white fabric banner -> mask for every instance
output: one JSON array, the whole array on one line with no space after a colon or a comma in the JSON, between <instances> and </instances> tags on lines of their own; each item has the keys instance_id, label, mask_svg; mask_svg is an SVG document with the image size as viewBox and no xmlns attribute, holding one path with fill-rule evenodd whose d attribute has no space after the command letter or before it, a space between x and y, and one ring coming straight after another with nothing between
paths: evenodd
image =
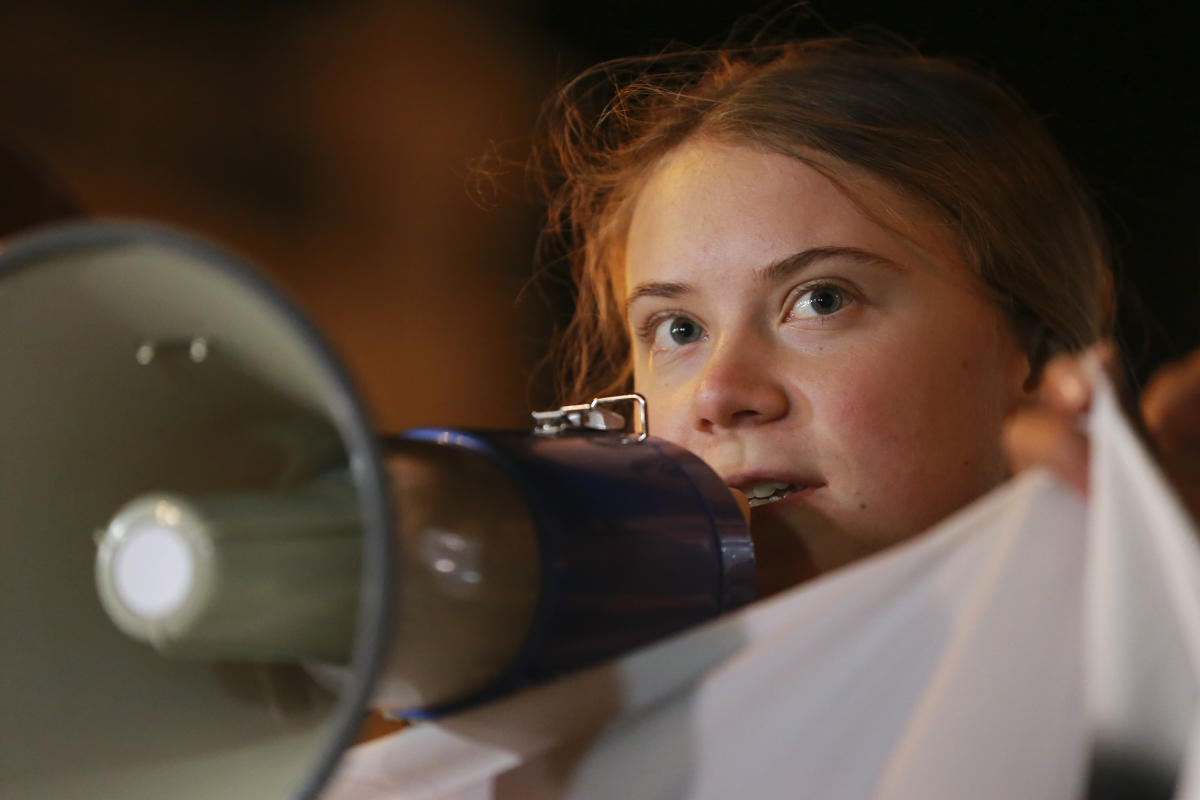
<instances>
[{"instance_id":1,"label":"white fabric banner","mask_svg":"<svg viewBox=\"0 0 1200 800\"><path fill-rule=\"evenodd\" d=\"M1200 799L1200 754L1196 726L1200 679L1200 564L1195 529L1120 414L1108 388L1100 387L1090 421L1093 445L1092 490L1088 503L1044 473L1025 473L915 540L613 662L434 723L426 723L350 750L323 797L327 800L616 800L779 798L926 800L972 798L1037 798L1071 800L1082 796L1094 748L1181 775L1177 797Z\"/></svg>"}]
</instances>

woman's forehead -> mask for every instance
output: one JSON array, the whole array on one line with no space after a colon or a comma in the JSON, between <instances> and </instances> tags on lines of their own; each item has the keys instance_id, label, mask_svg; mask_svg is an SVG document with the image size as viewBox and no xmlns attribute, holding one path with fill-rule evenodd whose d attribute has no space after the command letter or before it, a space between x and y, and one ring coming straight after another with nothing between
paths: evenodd
<instances>
[{"instance_id":1,"label":"woman's forehead","mask_svg":"<svg viewBox=\"0 0 1200 800\"><path fill-rule=\"evenodd\" d=\"M866 170L843 165L833 168L746 144L700 139L686 143L662 159L649 173L634 202L624 249L623 296L641 281L761 265L814 246L855 247L915 266L927 262L942 269L965 268L954 238L939 216L870 175Z\"/></svg>"}]
</instances>

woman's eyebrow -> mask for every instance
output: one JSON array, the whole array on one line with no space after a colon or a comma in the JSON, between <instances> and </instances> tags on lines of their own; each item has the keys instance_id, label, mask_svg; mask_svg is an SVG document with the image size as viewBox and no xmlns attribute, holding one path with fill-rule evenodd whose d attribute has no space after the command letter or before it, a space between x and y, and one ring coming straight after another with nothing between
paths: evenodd
<instances>
[{"instance_id":1,"label":"woman's eyebrow","mask_svg":"<svg viewBox=\"0 0 1200 800\"><path fill-rule=\"evenodd\" d=\"M860 248L837 246L808 248L756 270L754 276L755 281L764 284L770 284L800 272L821 261L829 259L846 259L899 271L904 270L899 264L881 255ZM630 293L625 303L626 317L635 300L647 297L678 299L694 291L694 287L689 283L648 281L637 285Z\"/></svg>"},{"instance_id":2,"label":"woman's eyebrow","mask_svg":"<svg viewBox=\"0 0 1200 800\"><path fill-rule=\"evenodd\" d=\"M655 282L644 282L635 287L630 293L625 303L626 317L634 301L644 297L656 297L674 299L684 296L694 290L690 284L674 282Z\"/></svg>"},{"instance_id":3,"label":"woman's eyebrow","mask_svg":"<svg viewBox=\"0 0 1200 800\"><path fill-rule=\"evenodd\" d=\"M804 270L821 261L834 258L854 261L898 271L903 271L903 267L890 259L873 252L852 247L828 246L807 249L791 255L757 270L754 277L758 283L771 284Z\"/></svg>"}]
</instances>

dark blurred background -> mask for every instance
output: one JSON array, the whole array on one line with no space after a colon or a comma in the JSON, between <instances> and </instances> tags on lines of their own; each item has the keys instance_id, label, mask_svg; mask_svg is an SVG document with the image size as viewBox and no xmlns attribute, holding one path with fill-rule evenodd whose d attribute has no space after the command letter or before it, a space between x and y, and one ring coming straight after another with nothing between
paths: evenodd
<instances>
[{"instance_id":1,"label":"dark blurred background","mask_svg":"<svg viewBox=\"0 0 1200 800\"><path fill-rule=\"evenodd\" d=\"M932 53L965 57L1009 81L1037 111L1098 196L1116 244L1122 304L1121 334L1137 377L1200 343L1200 166L1194 2L1099 2L817 0L805 7L744 2L577 3L548 0L409 2L378 0L236 2L212 0L6 0L0 4L0 138L45 158L91 215L148 217L187 227L241 253L282 284L328 334L360 382L381 430L423 425L524 426L528 405L549 401L548 384L530 376L563 310L560 291L527 292L539 214L517 170L479 186L471 165L494 148L511 157L525 153L539 104L554 85L599 59L656 52L671 44L718 45L737 27L749 35L768 24L801 35L821 35L871 23L902 34ZM0 193L26 191L10 183Z\"/></svg>"}]
</instances>

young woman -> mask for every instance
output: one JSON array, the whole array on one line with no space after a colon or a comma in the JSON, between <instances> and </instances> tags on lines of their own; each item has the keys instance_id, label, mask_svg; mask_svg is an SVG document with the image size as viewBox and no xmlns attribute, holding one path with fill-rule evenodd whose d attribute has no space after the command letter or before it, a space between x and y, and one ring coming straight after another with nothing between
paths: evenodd
<instances>
[{"instance_id":1,"label":"young woman","mask_svg":"<svg viewBox=\"0 0 1200 800\"><path fill-rule=\"evenodd\" d=\"M647 396L653 432L695 451L732 486L750 495L759 557L773 569L766 590L831 569L918 533L1009 476L1004 430L1020 465L1048 461L1077 476L1083 451L1067 418L1086 404L1086 387L1044 411L1017 414L1035 402L1048 358L1078 351L1110 334L1113 316L1108 251L1098 215L1070 169L1030 111L1010 91L968 69L897 46L831 38L766 48L603 64L566 89L556 105L555 169L562 178L551 198L552 229L568 240L578 292L576 315L562 345L569 400L631 388ZM594 99L616 81L606 103ZM1053 373L1079 377L1069 364Z\"/></svg>"}]
</instances>

